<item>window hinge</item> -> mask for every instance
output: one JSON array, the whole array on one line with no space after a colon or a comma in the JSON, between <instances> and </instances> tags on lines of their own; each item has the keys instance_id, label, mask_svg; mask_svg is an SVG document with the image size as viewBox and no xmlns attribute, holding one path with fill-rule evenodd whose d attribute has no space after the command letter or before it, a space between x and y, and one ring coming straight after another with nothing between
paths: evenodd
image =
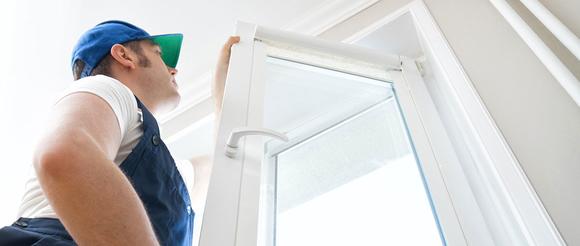
<instances>
[{"instance_id":1,"label":"window hinge","mask_svg":"<svg viewBox=\"0 0 580 246\"><path fill-rule=\"evenodd\" d=\"M425 76L425 64L426 60L425 56L422 56L414 60L415 62L415 64L421 76L421 77Z\"/></svg>"}]
</instances>

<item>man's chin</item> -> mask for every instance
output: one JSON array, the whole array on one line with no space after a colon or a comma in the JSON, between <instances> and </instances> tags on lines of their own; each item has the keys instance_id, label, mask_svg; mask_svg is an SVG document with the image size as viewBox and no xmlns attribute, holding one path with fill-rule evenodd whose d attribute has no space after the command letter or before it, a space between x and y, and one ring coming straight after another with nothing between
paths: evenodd
<instances>
[{"instance_id":1,"label":"man's chin","mask_svg":"<svg viewBox=\"0 0 580 246\"><path fill-rule=\"evenodd\" d=\"M164 115L169 113L176 109L180 103L181 97L178 92L174 95L173 95L165 100L163 104L160 108L159 113L160 115Z\"/></svg>"},{"instance_id":2,"label":"man's chin","mask_svg":"<svg viewBox=\"0 0 580 246\"><path fill-rule=\"evenodd\" d=\"M178 107L180 103L181 99L181 95L177 92L173 95L169 101L168 105L169 111L172 111Z\"/></svg>"}]
</instances>

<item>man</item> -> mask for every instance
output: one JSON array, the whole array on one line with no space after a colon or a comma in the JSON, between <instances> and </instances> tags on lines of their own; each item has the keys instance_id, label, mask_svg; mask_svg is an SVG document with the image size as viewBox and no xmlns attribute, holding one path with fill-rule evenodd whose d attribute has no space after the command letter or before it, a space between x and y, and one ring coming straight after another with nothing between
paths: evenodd
<instances>
[{"instance_id":1,"label":"man","mask_svg":"<svg viewBox=\"0 0 580 246\"><path fill-rule=\"evenodd\" d=\"M20 218L13 225L0 229L0 245L192 245L193 213L189 194L170 154L159 135L159 128L153 115L160 114L176 107L180 99L175 78L182 39L182 34L173 34L153 36L133 25L122 21L106 21L87 31L79 40L73 52L72 63L75 81L54 106L51 121L46 124L47 128L36 149L33 160L36 174L28 183L21 207ZM239 37L231 37L222 48L216 71L214 89L217 111L221 106L221 100L232 44L239 42Z\"/></svg>"}]
</instances>

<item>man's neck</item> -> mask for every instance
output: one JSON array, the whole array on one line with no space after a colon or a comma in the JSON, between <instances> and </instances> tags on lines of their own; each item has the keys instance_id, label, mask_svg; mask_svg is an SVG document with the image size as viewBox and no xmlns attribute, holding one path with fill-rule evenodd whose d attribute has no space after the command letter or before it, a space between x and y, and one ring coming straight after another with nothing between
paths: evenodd
<instances>
[{"instance_id":1,"label":"man's neck","mask_svg":"<svg viewBox=\"0 0 580 246\"><path fill-rule=\"evenodd\" d=\"M133 79L121 76L116 76L116 78L114 78L129 88L131 91L141 102L147 109L152 114L155 116L159 114L160 109L159 105L152 100L151 99L146 93L145 89L139 86L138 81L134 81Z\"/></svg>"}]
</instances>

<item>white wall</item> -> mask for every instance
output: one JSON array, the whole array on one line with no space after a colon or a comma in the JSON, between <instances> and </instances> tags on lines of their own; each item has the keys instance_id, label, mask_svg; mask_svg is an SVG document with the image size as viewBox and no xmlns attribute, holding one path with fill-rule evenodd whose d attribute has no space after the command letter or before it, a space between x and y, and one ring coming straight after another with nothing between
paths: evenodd
<instances>
[{"instance_id":1,"label":"white wall","mask_svg":"<svg viewBox=\"0 0 580 246\"><path fill-rule=\"evenodd\" d=\"M505 137L562 235L569 245L580 245L580 235L578 231L580 224L580 214L576 212L580 204L580 116L580 109L494 7L487 0L424 0L430 11L474 85L502 133ZM342 40L363 27L410 2L412 0L384 0L322 34L323 39ZM580 9L580 1L555 0L545 4L573 31L579 36L580 22L574 10ZM509 1L552 48L557 49L556 53L578 77L577 61L571 60L552 35L535 22L532 16L526 16L518 1Z\"/></svg>"}]
</instances>

